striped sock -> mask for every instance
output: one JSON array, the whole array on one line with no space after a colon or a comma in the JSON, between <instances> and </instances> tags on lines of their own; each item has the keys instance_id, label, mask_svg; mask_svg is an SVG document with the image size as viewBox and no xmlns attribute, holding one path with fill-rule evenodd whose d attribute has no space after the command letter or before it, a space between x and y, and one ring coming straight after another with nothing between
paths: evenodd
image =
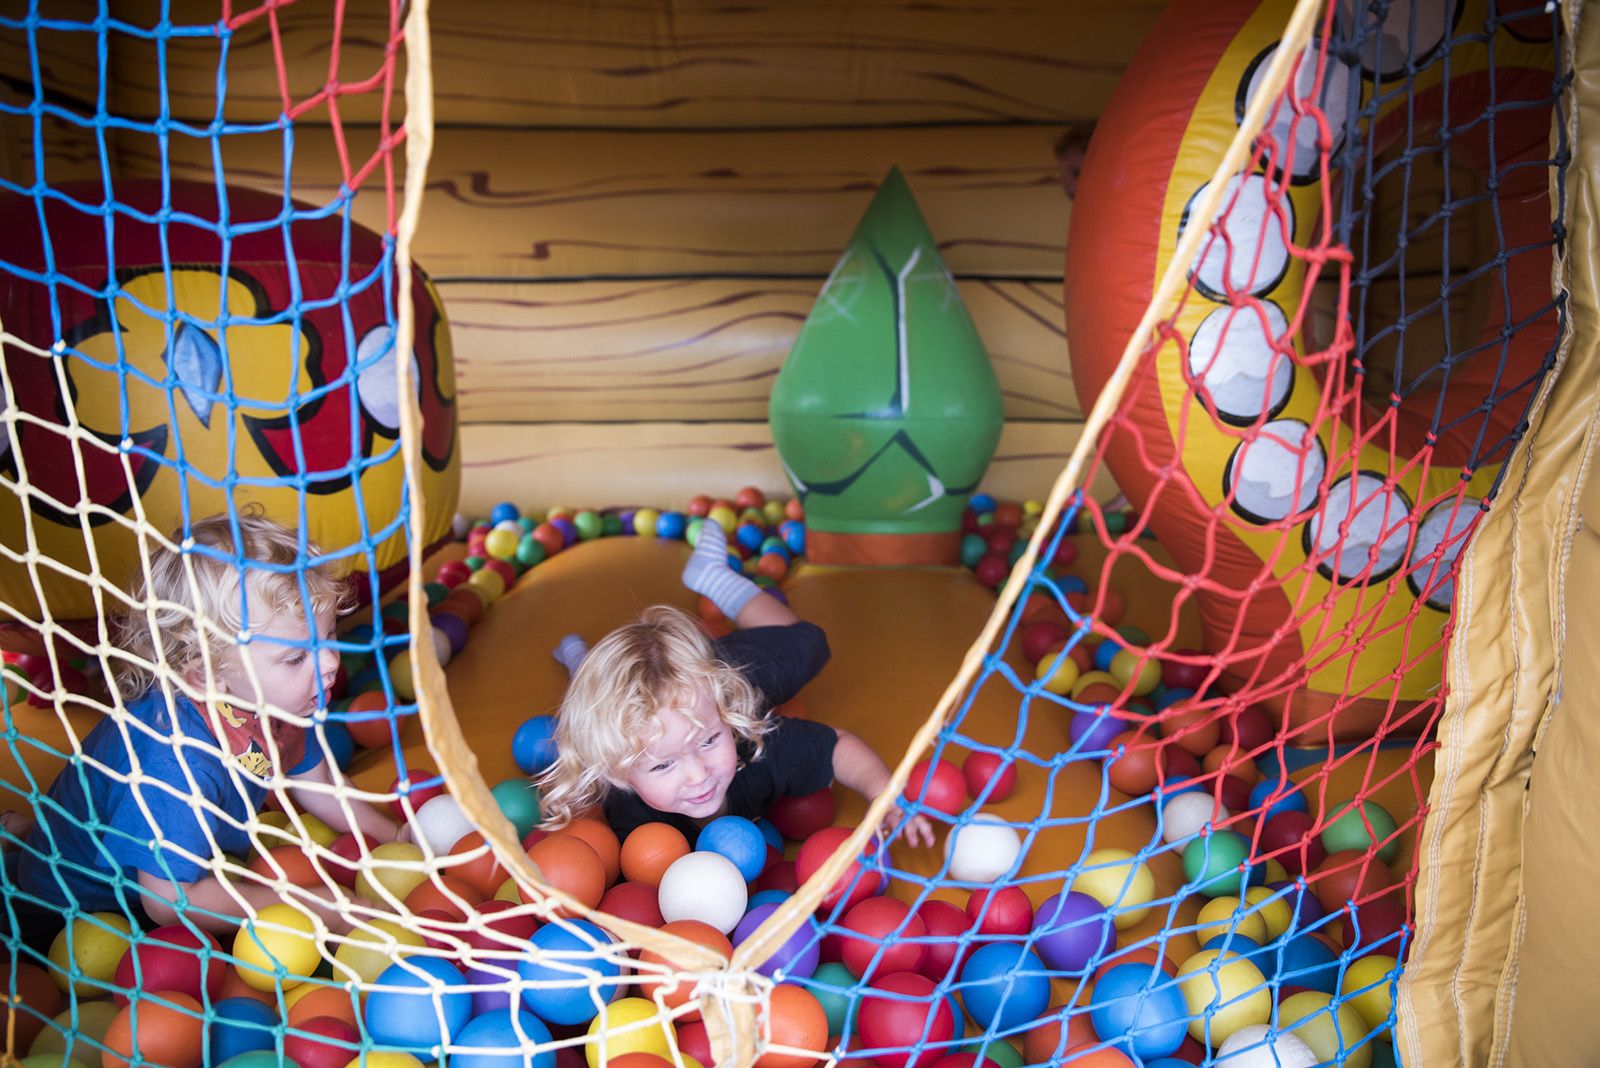
<instances>
[{"instance_id":1,"label":"striped sock","mask_svg":"<svg viewBox=\"0 0 1600 1068\"><path fill-rule=\"evenodd\" d=\"M689 589L710 599L729 620L733 620L750 601L761 593L760 587L729 565L725 533L719 525L708 520L701 524L696 545L682 576L683 584Z\"/></svg>"}]
</instances>

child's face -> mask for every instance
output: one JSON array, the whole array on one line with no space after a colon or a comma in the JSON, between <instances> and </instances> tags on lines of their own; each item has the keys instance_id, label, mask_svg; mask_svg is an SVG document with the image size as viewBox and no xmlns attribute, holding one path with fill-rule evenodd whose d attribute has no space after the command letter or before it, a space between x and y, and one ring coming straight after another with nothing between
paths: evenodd
<instances>
[{"instance_id":1,"label":"child's face","mask_svg":"<svg viewBox=\"0 0 1600 1068\"><path fill-rule=\"evenodd\" d=\"M732 732L724 722L709 695L701 693L693 706L694 718L677 709L663 707L657 714L662 732L630 769L627 783L647 805L660 811L676 813L693 818L707 818L719 814L737 767L737 752Z\"/></svg>"},{"instance_id":2,"label":"child's face","mask_svg":"<svg viewBox=\"0 0 1600 1068\"><path fill-rule=\"evenodd\" d=\"M251 592L249 606L253 637L248 644L230 648L225 655L213 662L216 686L229 696L254 707L270 706L292 714L309 715L318 705L319 677L324 695L337 673L340 657L331 643L335 616L330 608L315 619L321 644L314 650L309 647L310 637L304 612L274 613ZM254 670L255 683L246 667L246 660ZM203 685L204 677L201 669L199 683ZM266 620L264 627L256 621Z\"/></svg>"}]
</instances>

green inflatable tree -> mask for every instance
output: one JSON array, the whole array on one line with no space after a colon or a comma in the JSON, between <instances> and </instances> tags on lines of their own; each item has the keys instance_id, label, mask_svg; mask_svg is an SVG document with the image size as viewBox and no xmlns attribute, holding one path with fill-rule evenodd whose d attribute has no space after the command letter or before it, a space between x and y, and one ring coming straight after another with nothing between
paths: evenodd
<instances>
[{"instance_id":1,"label":"green inflatable tree","mask_svg":"<svg viewBox=\"0 0 1600 1068\"><path fill-rule=\"evenodd\" d=\"M774 441L789 478L807 510L808 554L818 562L954 563L958 549L960 516L994 453L1003 421L1002 399L990 361L948 269L902 175L896 167L887 174L818 297L776 381L768 412Z\"/></svg>"}]
</instances>

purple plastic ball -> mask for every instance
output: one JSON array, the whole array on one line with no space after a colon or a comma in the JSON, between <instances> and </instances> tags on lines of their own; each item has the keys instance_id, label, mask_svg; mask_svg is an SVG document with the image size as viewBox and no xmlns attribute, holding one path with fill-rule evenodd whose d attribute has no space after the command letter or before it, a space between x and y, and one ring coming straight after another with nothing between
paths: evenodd
<instances>
[{"instance_id":1,"label":"purple plastic ball","mask_svg":"<svg viewBox=\"0 0 1600 1068\"><path fill-rule=\"evenodd\" d=\"M564 517L559 517L549 521L551 526L558 530L562 535L565 547L571 547L578 539L578 534L576 526L571 520Z\"/></svg>"},{"instance_id":2,"label":"purple plastic ball","mask_svg":"<svg viewBox=\"0 0 1600 1068\"><path fill-rule=\"evenodd\" d=\"M509 978L505 973L505 969L502 965L498 971L474 967L467 969L467 980L470 985L484 988L473 991L472 1014L475 1018L485 1013L506 1011L512 1005L512 996L510 992L515 974L514 965Z\"/></svg>"},{"instance_id":3,"label":"purple plastic ball","mask_svg":"<svg viewBox=\"0 0 1600 1068\"><path fill-rule=\"evenodd\" d=\"M819 966L821 934L814 920L808 917L801 927L774 953L764 962L757 966L757 970L767 976L776 978L781 969L783 979L810 978ZM751 909L735 928L733 942L738 945L748 938L778 907L780 903L767 903Z\"/></svg>"},{"instance_id":4,"label":"purple plastic ball","mask_svg":"<svg viewBox=\"0 0 1600 1068\"><path fill-rule=\"evenodd\" d=\"M1309 887L1303 890L1296 890L1296 883L1289 881L1277 881L1266 885L1276 893L1287 890L1282 899L1294 910L1290 931L1303 931L1316 929L1326 916L1326 911L1319 900Z\"/></svg>"},{"instance_id":5,"label":"purple plastic ball","mask_svg":"<svg viewBox=\"0 0 1600 1068\"><path fill-rule=\"evenodd\" d=\"M1083 974L1096 965L1115 944L1115 930L1112 917L1098 901L1084 893L1070 891L1046 899L1035 912L1033 931L1036 936L1035 950L1051 969L1073 975Z\"/></svg>"},{"instance_id":6,"label":"purple plastic ball","mask_svg":"<svg viewBox=\"0 0 1600 1068\"><path fill-rule=\"evenodd\" d=\"M430 621L433 627L443 632L450 642L452 655L458 655L467 643L469 629L465 621L452 613L447 612L432 616Z\"/></svg>"},{"instance_id":7,"label":"purple plastic ball","mask_svg":"<svg viewBox=\"0 0 1600 1068\"><path fill-rule=\"evenodd\" d=\"M622 533L626 535L632 535L637 533L634 526L635 509L623 509L618 516Z\"/></svg>"},{"instance_id":8,"label":"purple plastic ball","mask_svg":"<svg viewBox=\"0 0 1600 1068\"><path fill-rule=\"evenodd\" d=\"M1091 753L1109 750L1114 739L1129 728L1128 724L1102 707L1078 712L1074 714L1069 727L1070 736L1076 745L1079 753Z\"/></svg>"}]
</instances>

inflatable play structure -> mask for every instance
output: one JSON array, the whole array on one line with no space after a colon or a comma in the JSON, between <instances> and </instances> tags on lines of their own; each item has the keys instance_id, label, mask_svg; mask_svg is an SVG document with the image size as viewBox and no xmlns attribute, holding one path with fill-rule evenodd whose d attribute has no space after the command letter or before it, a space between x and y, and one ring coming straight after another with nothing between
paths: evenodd
<instances>
[{"instance_id":1,"label":"inflatable play structure","mask_svg":"<svg viewBox=\"0 0 1600 1068\"><path fill-rule=\"evenodd\" d=\"M5 1053L21 1065L631 1068L872 1064L885 1068L1570 1064L1590 1059L1600 947L1592 920L1595 711L1583 676L1598 640L1582 597L1597 561L1588 480L1599 382L1591 118L1600 41L1576 4L1508 10L1488 0L1174 0L1162 8L1082 3L693 7L323 2L148 7L49 0L1 22L0 129L0 551ZM826 631L833 659L779 714L850 729L886 759L890 785L871 799L837 786L682 830L652 822L621 838L595 816L548 826L539 795L568 673L549 653L570 632L592 641L656 603L685 608L715 637L734 626L679 582L690 548L716 526L736 568ZM179 659L171 621L196 611L144 593L161 559L285 577L309 599L324 572L341 578L337 630L198 618L216 651L272 647L328 666L302 710L252 700L215 664ZM1073 200L1051 147L1096 119ZM116 680L142 669L172 716L136 717ZM260 515L290 531L287 561L241 548ZM392 842L348 830L359 802L400 821ZM194 539L218 515L232 550ZM933 826L935 847L909 841L911 819Z\"/></svg>"}]
</instances>

